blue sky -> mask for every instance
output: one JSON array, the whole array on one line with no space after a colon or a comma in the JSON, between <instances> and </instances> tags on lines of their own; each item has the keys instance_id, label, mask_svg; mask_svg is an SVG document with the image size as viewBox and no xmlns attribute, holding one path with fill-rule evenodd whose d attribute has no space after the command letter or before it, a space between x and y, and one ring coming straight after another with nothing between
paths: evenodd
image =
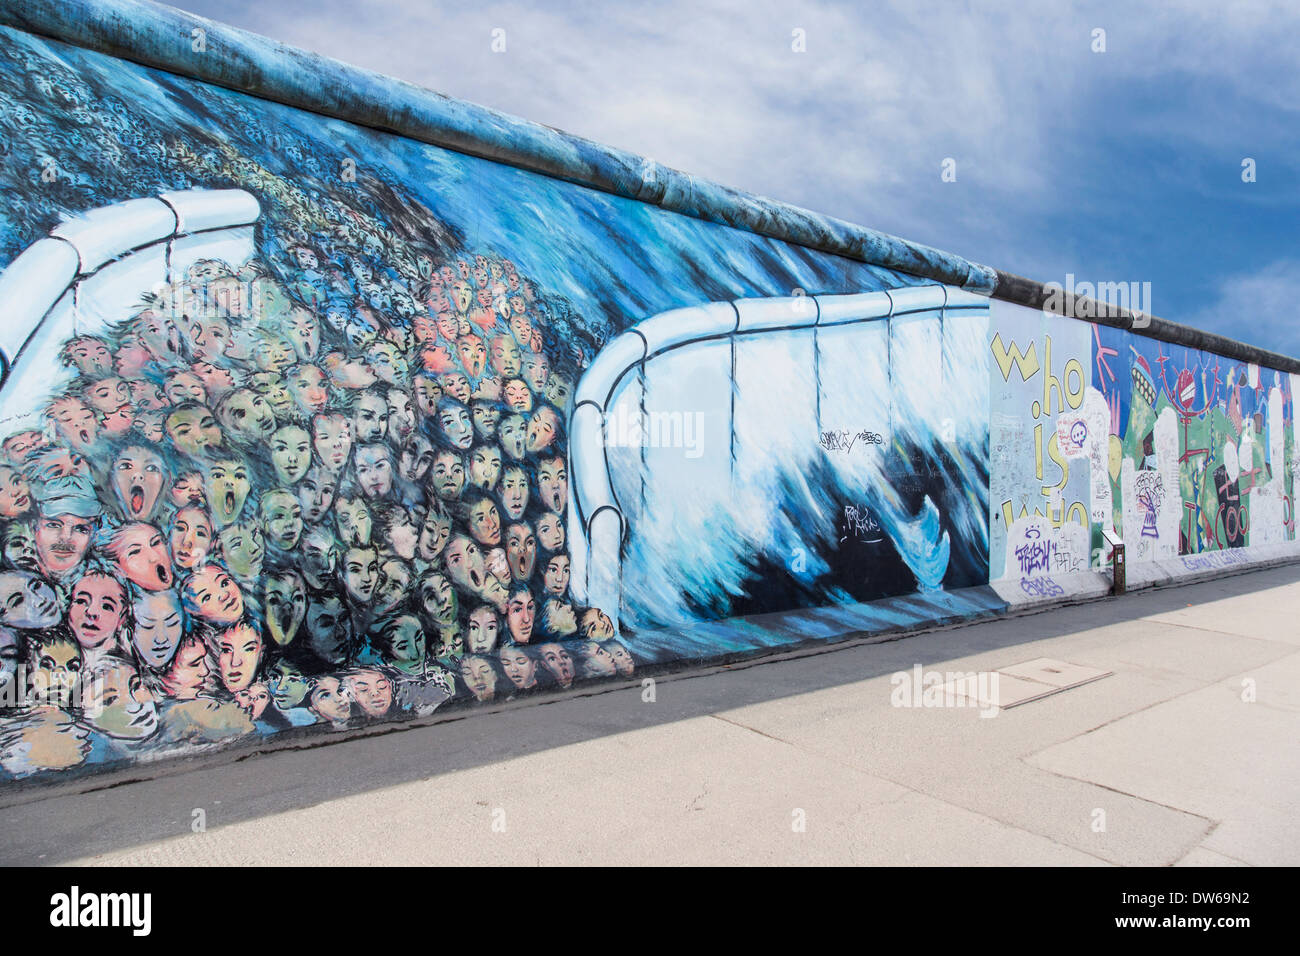
<instances>
[{"instance_id":1,"label":"blue sky","mask_svg":"<svg viewBox=\"0 0 1300 956\"><path fill-rule=\"evenodd\" d=\"M933 2L781 3L770 0L457 4L402 0L183 0L186 10L644 155L671 166L948 250L1041 281L1150 282L1154 313L1300 356L1300 327L1293 304L1300 281L1300 77L1296 53L1300 6L1290 0L1223 3L1164 0L1153 10L1134 3ZM1242 160L1255 159L1257 182L1242 182ZM956 182L940 179L944 159L956 160ZM493 30L505 30L505 52L492 52ZM1092 50L1097 29L1105 30L1105 53ZM803 31L805 52L794 52L796 30Z\"/></svg>"}]
</instances>

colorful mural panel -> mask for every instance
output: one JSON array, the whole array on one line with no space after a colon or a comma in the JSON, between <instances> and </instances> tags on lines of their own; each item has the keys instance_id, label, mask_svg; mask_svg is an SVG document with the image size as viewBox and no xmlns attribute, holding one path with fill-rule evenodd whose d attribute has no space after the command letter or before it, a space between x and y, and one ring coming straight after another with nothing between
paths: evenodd
<instances>
[{"instance_id":1,"label":"colorful mural panel","mask_svg":"<svg viewBox=\"0 0 1300 956\"><path fill-rule=\"evenodd\" d=\"M1020 579L1028 594L1051 586L1050 577L1107 565L1106 531L1123 540L1130 565L1294 540L1294 424L1291 375L1128 332L998 303L994 307L989 344L991 364L991 578ZM1016 463L1034 461L1033 473Z\"/></svg>"}]
</instances>

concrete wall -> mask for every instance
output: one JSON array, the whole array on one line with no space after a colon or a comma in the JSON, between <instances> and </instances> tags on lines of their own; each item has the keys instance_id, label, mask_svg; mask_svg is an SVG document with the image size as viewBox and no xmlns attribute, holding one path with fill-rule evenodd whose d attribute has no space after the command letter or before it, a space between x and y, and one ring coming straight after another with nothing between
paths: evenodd
<instances>
[{"instance_id":1,"label":"concrete wall","mask_svg":"<svg viewBox=\"0 0 1300 956\"><path fill-rule=\"evenodd\" d=\"M462 106L211 26L211 55L172 63L177 12L139 4L3 4L0 31L0 111L12 135L0 177L0 288L11 318L2 333L0 651L5 668L0 770L9 786L210 749L292 739L637 675L643 668L997 613L1022 604L1100 594L1108 590L1106 532L1127 541L1131 580L1139 584L1292 553L1292 362L1227 342L1202 352L1167 322L1152 335L1058 316L996 300L997 273L956 257L639 165L618 153L509 120L515 145L490 144L500 122ZM371 96L368 125L342 120L364 106Z\"/></svg>"}]
</instances>

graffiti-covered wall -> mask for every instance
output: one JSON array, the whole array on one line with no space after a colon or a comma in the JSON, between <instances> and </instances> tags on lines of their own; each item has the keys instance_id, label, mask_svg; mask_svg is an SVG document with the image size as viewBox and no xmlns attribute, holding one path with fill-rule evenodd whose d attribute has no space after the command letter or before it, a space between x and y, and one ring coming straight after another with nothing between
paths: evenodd
<instances>
[{"instance_id":1,"label":"graffiti-covered wall","mask_svg":"<svg viewBox=\"0 0 1300 956\"><path fill-rule=\"evenodd\" d=\"M212 748L323 733L635 676L650 666L1004 611L1004 583L1038 595L1106 565L1105 531L1124 537L1134 563L1292 541L1292 408L1289 376L1107 328L991 302L987 296L288 106L10 28L1 28L0 296L8 316L0 331L0 778L51 779Z\"/></svg>"},{"instance_id":2,"label":"graffiti-covered wall","mask_svg":"<svg viewBox=\"0 0 1300 956\"><path fill-rule=\"evenodd\" d=\"M1117 329L995 302L990 326L991 576L1017 582L1026 597L1060 593L1057 577L1106 566L1110 556L1106 532L1124 542L1128 563L1140 581L1146 565L1178 560L1188 570L1217 568L1246 560L1246 549L1282 545L1294 541L1293 484L1295 457L1292 374Z\"/></svg>"}]
</instances>

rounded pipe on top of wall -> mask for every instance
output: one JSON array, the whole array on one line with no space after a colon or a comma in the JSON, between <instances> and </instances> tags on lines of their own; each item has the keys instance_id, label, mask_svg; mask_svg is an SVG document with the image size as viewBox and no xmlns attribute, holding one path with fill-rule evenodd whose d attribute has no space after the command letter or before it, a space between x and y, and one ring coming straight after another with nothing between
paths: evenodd
<instances>
[{"instance_id":1,"label":"rounded pipe on top of wall","mask_svg":"<svg viewBox=\"0 0 1300 956\"><path fill-rule=\"evenodd\" d=\"M639 156L353 66L148 0L0 0L0 24L308 111L563 180L695 218L924 278L1030 308L1042 308L1051 292L1042 283L976 263L959 256L797 207L701 179ZM1152 316L1136 321L1133 313L1081 297L1062 312L1065 316L1126 329L1133 333L1299 374L1300 360ZM204 31L205 51L196 56L190 47L195 31Z\"/></svg>"},{"instance_id":2,"label":"rounded pipe on top of wall","mask_svg":"<svg viewBox=\"0 0 1300 956\"><path fill-rule=\"evenodd\" d=\"M26 346L54 306L69 288L109 263L139 249L198 233L248 225L260 218L260 206L255 196L241 189L196 189L163 193L159 197L133 199L90 210L54 226L49 237L33 243L0 272L0 301L5 303L6 321L0 324L0 389Z\"/></svg>"},{"instance_id":3,"label":"rounded pipe on top of wall","mask_svg":"<svg viewBox=\"0 0 1300 956\"><path fill-rule=\"evenodd\" d=\"M643 364L672 349L704 341L770 332L835 326L927 312L988 308L986 296L930 284L863 294L736 299L671 310L650 316L613 339L597 354L575 388L575 407L569 427L569 526L575 599L600 609L618 622L621 549L630 527L614 490L606 452L606 417L624 378Z\"/></svg>"}]
</instances>

